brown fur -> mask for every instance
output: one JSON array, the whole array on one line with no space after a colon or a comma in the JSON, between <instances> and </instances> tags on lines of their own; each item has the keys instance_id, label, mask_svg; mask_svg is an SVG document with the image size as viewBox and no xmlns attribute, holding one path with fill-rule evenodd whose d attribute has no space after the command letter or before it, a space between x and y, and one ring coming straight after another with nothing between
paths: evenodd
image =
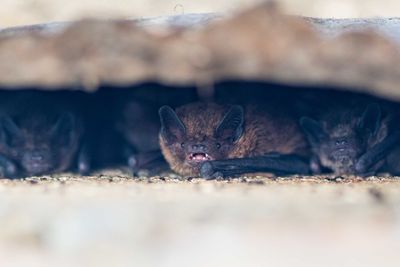
<instances>
[{"instance_id":1,"label":"brown fur","mask_svg":"<svg viewBox=\"0 0 400 267\"><path fill-rule=\"evenodd\" d=\"M292 154L303 155L308 154L308 151L306 142L296 120L284 112L278 111L271 107L269 109L254 105L248 105L244 107L244 132L240 139L235 143L225 158L238 158L258 156L274 152L285 154ZM214 139L215 130L229 109L230 105L221 105L213 103L192 103L179 107L176 111L178 116L186 127L186 135L192 139L201 141L208 139ZM166 143L162 136L160 136L160 144L164 155L173 170L181 175L192 176L199 176L199 170L190 166L177 157L171 149Z\"/></svg>"}]
</instances>

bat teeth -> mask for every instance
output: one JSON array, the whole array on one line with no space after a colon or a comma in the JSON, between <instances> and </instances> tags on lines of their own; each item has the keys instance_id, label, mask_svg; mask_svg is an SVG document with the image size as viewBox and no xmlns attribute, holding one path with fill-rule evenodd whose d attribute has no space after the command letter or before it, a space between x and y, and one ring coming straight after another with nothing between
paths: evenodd
<instances>
[{"instance_id":1,"label":"bat teeth","mask_svg":"<svg viewBox=\"0 0 400 267\"><path fill-rule=\"evenodd\" d=\"M192 153L191 155L190 153L189 160L192 161L200 162L204 161L211 160L211 157L206 153Z\"/></svg>"}]
</instances>

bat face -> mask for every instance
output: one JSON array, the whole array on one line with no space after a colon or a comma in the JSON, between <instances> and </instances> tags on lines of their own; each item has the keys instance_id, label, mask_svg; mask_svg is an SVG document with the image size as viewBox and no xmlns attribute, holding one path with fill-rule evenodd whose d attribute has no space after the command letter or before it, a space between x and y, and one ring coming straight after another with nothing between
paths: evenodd
<instances>
[{"instance_id":1,"label":"bat face","mask_svg":"<svg viewBox=\"0 0 400 267\"><path fill-rule=\"evenodd\" d=\"M303 117L300 122L313 151L317 156L321 165L339 175L344 174L355 174L355 166L358 160L368 149L368 141L378 130L380 126L380 119L381 115L379 106L374 104L369 105L361 116L357 116L350 112L345 112L338 118L329 117L329 119L324 121L316 121L307 117Z\"/></svg>"},{"instance_id":2,"label":"bat face","mask_svg":"<svg viewBox=\"0 0 400 267\"><path fill-rule=\"evenodd\" d=\"M234 106L224 112L221 110L215 110L215 114L206 112L200 114L201 106L197 105L190 110L183 114L184 118L180 118L174 110L167 106L163 106L159 111L161 122L160 138L166 149L173 159L168 160L168 156L166 157L167 161L173 161L172 167L176 166L180 171L178 172L188 175L197 175L201 164L206 161L213 160L224 159L228 158L235 146L237 141L243 135L243 109L239 106Z\"/></svg>"},{"instance_id":3,"label":"bat face","mask_svg":"<svg viewBox=\"0 0 400 267\"><path fill-rule=\"evenodd\" d=\"M345 174L354 173L356 163L365 150L365 142L364 144L361 137L354 133L349 132L345 135L341 136L330 136L326 139L322 141L318 150L320 161L323 166L332 170L337 174Z\"/></svg>"},{"instance_id":4,"label":"bat face","mask_svg":"<svg viewBox=\"0 0 400 267\"><path fill-rule=\"evenodd\" d=\"M0 144L1 150L5 156L15 163L23 174L28 175L35 175L48 174L69 164L71 152L74 152L75 144L78 138L75 128L75 119L73 115L69 113L61 114L55 121L50 123L34 117L30 118L26 121L22 121L18 124L11 118L7 116L3 116L0 121Z\"/></svg>"}]
</instances>

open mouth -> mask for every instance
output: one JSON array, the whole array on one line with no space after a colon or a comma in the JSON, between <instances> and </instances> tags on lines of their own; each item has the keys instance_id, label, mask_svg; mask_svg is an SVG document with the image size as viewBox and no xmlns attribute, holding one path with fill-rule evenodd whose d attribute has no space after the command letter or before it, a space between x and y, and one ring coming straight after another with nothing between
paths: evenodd
<instances>
[{"instance_id":1,"label":"open mouth","mask_svg":"<svg viewBox=\"0 0 400 267\"><path fill-rule=\"evenodd\" d=\"M204 153L193 153L191 154L190 154L188 159L190 160L188 161L196 162L200 162L207 161L212 159L208 154Z\"/></svg>"},{"instance_id":2,"label":"open mouth","mask_svg":"<svg viewBox=\"0 0 400 267\"><path fill-rule=\"evenodd\" d=\"M40 175L40 174L48 172L50 169L48 165L39 164L35 163L31 164L26 166L25 167L27 171L28 172L33 175Z\"/></svg>"}]
</instances>

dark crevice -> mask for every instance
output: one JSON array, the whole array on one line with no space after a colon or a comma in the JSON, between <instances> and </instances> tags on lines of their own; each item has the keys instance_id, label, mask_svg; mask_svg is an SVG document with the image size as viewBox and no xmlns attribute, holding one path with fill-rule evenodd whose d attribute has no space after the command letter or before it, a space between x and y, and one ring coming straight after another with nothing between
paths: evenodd
<instances>
[{"instance_id":1,"label":"dark crevice","mask_svg":"<svg viewBox=\"0 0 400 267\"><path fill-rule=\"evenodd\" d=\"M13 115L25 116L24 110L38 110L45 117L55 113L63 113L64 106L74 111L82 122L83 131L80 142L85 144L90 162L90 171L108 168L128 168L135 173L142 168L158 169L153 165L140 164L148 161L150 156L136 157L138 153L156 151L158 144L159 121L158 109L165 104L174 108L189 103L199 101L199 89L194 86L188 87L178 87L168 86L153 82L131 86L123 86L103 85L95 93L88 93L68 88L55 88L50 92L37 87L13 88L1 88L0 93L0 113L2 118L9 116L14 121ZM353 92L354 88L342 88L314 86L299 86L251 81L244 81L232 80L213 84L214 96L212 100L219 103L239 104L254 103L262 106L271 103L284 108L290 112L296 113L298 118L305 116L316 117L316 113L330 103L336 105L341 102L345 103L350 98L368 98L370 102L380 102L394 105L396 104L379 98ZM19 106L11 104L21 95L30 95L37 100ZM52 108L46 109L41 105L41 99L55 99ZM62 170L78 171L86 163L78 161L77 165ZM7 142L5 133L4 118L1 123L2 133L0 143ZM76 150L73 157L76 162L80 156ZM62 155L50 155L54 157L64 157L63 152L57 151ZM21 168L22 163L17 162L16 167ZM68 135L68 128L73 126L65 126ZM0 156L8 157L2 154L0 147ZM26 172L16 176L25 176ZM23 105L38 105L28 107ZM32 143L26 147L33 147ZM55 123L56 119L49 123Z\"/></svg>"}]
</instances>

